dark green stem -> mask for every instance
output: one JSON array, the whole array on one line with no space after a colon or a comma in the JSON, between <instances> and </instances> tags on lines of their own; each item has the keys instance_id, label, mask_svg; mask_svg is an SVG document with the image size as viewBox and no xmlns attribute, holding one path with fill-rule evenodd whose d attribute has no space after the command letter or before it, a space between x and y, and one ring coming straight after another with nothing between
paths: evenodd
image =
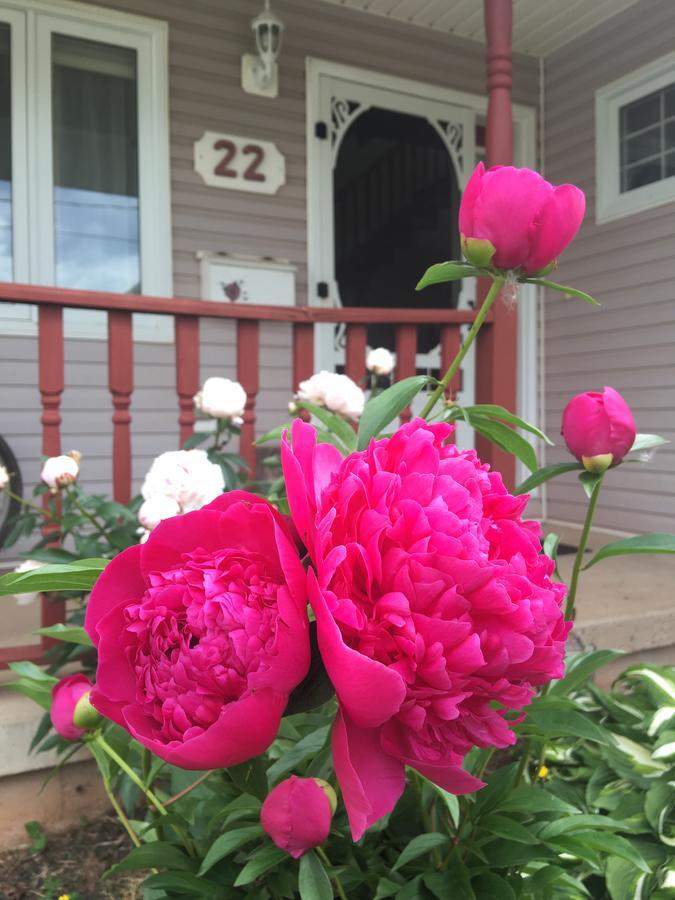
<instances>
[{"instance_id":1,"label":"dark green stem","mask_svg":"<svg viewBox=\"0 0 675 900\"><path fill-rule=\"evenodd\" d=\"M565 610L565 619L569 620L574 617L577 589L584 556L600 492L604 477L604 472L599 477L593 488L587 510L583 528L573 566Z\"/></svg>"},{"instance_id":2,"label":"dark green stem","mask_svg":"<svg viewBox=\"0 0 675 900\"><path fill-rule=\"evenodd\" d=\"M50 511L16 494L8 488L6 487L0 490L0 493L5 493L9 498L18 502L22 505L33 510L42 516L51 520L54 521L55 518Z\"/></svg>"},{"instance_id":3,"label":"dark green stem","mask_svg":"<svg viewBox=\"0 0 675 900\"><path fill-rule=\"evenodd\" d=\"M337 875L333 874L332 879L339 897L343 900L348 900L347 896L339 878ZM327 855L321 846L317 846L315 849L317 854L326 866L332 868L332 865Z\"/></svg>"},{"instance_id":4,"label":"dark green stem","mask_svg":"<svg viewBox=\"0 0 675 900\"><path fill-rule=\"evenodd\" d=\"M470 329L461 347L444 376L427 401L420 414L421 418L426 419L447 389L452 379L459 369L468 351L472 345L505 281L504 276L493 276L492 284Z\"/></svg>"},{"instance_id":5,"label":"dark green stem","mask_svg":"<svg viewBox=\"0 0 675 900\"><path fill-rule=\"evenodd\" d=\"M107 542L109 539L105 530L97 520L94 515L87 510L78 500L75 491L68 487L67 492L69 497L76 508L94 527L100 536Z\"/></svg>"}]
</instances>

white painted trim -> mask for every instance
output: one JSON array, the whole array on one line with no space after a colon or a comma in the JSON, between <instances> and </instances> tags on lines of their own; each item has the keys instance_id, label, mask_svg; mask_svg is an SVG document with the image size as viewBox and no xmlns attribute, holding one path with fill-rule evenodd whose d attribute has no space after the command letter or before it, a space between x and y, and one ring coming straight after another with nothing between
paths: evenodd
<instances>
[{"instance_id":1,"label":"white painted trim","mask_svg":"<svg viewBox=\"0 0 675 900\"><path fill-rule=\"evenodd\" d=\"M165 22L64 0L0 0L0 18L6 8L24 20L27 62L24 77L27 99L25 138L18 146L14 159L28 162L26 171L13 172L13 182L23 182L28 198L28 223L24 240L29 262L22 278L15 274L15 280L47 285L54 284L53 192L51 104L51 34L57 32L71 36L130 48L136 51L137 68L139 156L139 232L141 252L141 278L143 293L170 297L173 288L172 269L170 178L169 163L168 38L168 27ZM106 333L105 313L67 310L65 316L66 337L105 339ZM137 340L170 341L174 338L169 316L134 315L134 336ZM34 322L2 321L2 333L35 335L36 331Z\"/></svg>"},{"instance_id":2,"label":"white painted trim","mask_svg":"<svg viewBox=\"0 0 675 900\"><path fill-rule=\"evenodd\" d=\"M397 93L406 99L406 105L414 110L419 98L483 115L487 112L487 97L378 72L309 57L306 61L306 111L308 282L308 302L311 306L316 300L314 293L316 283L326 279L326 248L321 246L319 222L325 228L325 211L321 207L321 171L328 163L329 141L316 140L313 124L321 118L320 79L327 77ZM539 359L538 346L539 292L535 286L523 285L518 322L519 385L517 413L530 422L538 422L541 414L538 398L538 375ZM535 167L537 158L537 121L535 108L514 103L513 116L515 131L515 159L517 165ZM519 463L519 480L528 474Z\"/></svg>"},{"instance_id":3,"label":"white painted trim","mask_svg":"<svg viewBox=\"0 0 675 900\"><path fill-rule=\"evenodd\" d=\"M672 52L596 90L595 95L596 167L596 224L602 224L675 201L675 176L664 179L624 193L620 193L620 133L619 110L623 106L675 82L675 52Z\"/></svg>"}]
</instances>

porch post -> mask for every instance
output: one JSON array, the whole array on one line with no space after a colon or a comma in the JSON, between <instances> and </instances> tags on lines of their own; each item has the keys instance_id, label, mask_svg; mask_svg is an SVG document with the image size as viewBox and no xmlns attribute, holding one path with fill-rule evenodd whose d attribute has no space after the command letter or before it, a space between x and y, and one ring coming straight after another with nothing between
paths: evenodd
<instances>
[{"instance_id":1,"label":"porch post","mask_svg":"<svg viewBox=\"0 0 675 900\"><path fill-rule=\"evenodd\" d=\"M487 166L510 165L513 161L513 128L511 104L512 72L512 0L484 0L484 10L486 41L486 82L488 99L486 137ZM517 399L517 313L515 305L499 297L493 308L493 325L481 333L476 351L476 398L478 403L495 403L515 412ZM515 459L477 435L477 448L482 459L501 472L507 488L515 485ZM479 287L479 298L484 299L488 286L482 283Z\"/></svg>"}]
</instances>

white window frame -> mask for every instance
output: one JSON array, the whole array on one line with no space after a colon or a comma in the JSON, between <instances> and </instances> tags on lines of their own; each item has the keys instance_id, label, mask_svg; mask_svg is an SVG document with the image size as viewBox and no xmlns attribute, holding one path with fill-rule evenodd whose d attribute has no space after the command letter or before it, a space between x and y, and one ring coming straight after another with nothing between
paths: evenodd
<instances>
[{"instance_id":1,"label":"white window frame","mask_svg":"<svg viewBox=\"0 0 675 900\"><path fill-rule=\"evenodd\" d=\"M623 193L620 190L620 129L619 112L621 107L647 96L675 82L675 51L662 57L597 90L595 94L596 156L596 223L602 224L651 209L675 201L675 175Z\"/></svg>"},{"instance_id":2,"label":"white window frame","mask_svg":"<svg viewBox=\"0 0 675 900\"><path fill-rule=\"evenodd\" d=\"M51 38L54 33L134 49L137 62L139 172L139 238L142 293L155 296L171 296L173 287L172 268L169 142L168 65L168 27L165 22L64 0L0 0L0 22L8 22L12 29L12 161L13 281L41 285L55 284L51 83ZM66 338L106 338L105 313L66 309L64 323ZM0 334L36 335L35 307L0 308ZM137 340L172 341L172 319L166 316L134 315L134 336Z\"/></svg>"}]
</instances>

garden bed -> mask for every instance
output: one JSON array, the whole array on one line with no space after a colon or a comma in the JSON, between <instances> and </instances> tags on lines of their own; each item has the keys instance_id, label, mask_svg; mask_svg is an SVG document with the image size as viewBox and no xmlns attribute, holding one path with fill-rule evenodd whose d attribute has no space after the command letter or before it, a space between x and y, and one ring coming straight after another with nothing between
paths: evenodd
<instances>
[{"instance_id":1,"label":"garden bed","mask_svg":"<svg viewBox=\"0 0 675 900\"><path fill-rule=\"evenodd\" d=\"M57 900L64 896L74 900L134 900L145 875L136 873L125 873L101 882L102 874L129 851L129 839L114 817L106 816L60 833L44 834L45 844L42 850L35 849L40 839L31 847L0 853L0 900Z\"/></svg>"}]
</instances>

